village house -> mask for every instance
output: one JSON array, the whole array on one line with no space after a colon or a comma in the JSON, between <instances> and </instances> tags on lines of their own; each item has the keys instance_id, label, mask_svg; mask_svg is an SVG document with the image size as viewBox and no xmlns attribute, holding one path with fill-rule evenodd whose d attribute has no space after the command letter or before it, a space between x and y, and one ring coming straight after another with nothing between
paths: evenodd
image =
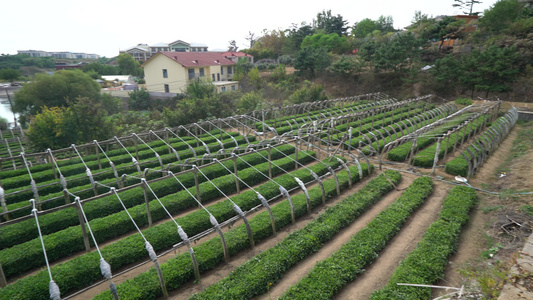
<instances>
[{"instance_id":1,"label":"village house","mask_svg":"<svg viewBox=\"0 0 533 300\"><path fill-rule=\"evenodd\" d=\"M218 92L237 90L239 82L233 80L235 72L235 61L226 57L238 57L242 55L237 52L233 53L226 52L222 53L218 52L189 52L163 51L155 54L149 60L142 64L144 71L146 84L146 88L149 92L178 93L182 93L190 83L196 80L202 80L212 82ZM252 61L254 56L247 55Z\"/></svg>"}]
</instances>

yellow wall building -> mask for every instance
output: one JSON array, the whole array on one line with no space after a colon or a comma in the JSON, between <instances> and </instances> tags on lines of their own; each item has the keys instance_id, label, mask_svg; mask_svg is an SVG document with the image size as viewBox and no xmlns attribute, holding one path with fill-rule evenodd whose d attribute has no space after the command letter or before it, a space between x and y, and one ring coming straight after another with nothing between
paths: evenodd
<instances>
[{"instance_id":1,"label":"yellow wall building","mask_svg":"<svg viewBox=\"0 0 533 300\"><path fill-rule=\"evenodd\" d=\"M173 52L163 51L157 53L142 65L145 75L146 87L149 92L178 93L182 93L191 82L195 80L200 80L211 81L220 92L238 89L238 82L232 80L235 73L235 62L227 58L227 53L209 52Z\"/></svg>"}]
</instances>

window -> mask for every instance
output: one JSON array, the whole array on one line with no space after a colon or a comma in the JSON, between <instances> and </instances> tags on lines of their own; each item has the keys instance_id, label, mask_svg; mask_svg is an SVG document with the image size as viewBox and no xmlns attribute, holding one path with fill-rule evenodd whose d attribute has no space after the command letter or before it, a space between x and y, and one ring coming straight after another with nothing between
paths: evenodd
<instances>
[{"instance_id":1,"label":"window","mask_svg":"<svg viewBox=\"0 0 533 300\"><path fill-rule=\"evenodd\" d=\"M194 69L188 69L188 71L189 79L193 79L195 78L195 74Z\"/></svg>"},{"instance_id":2,"label":"window","mask_svg":"<svg viewBox=\"0 0 533 300\"><path fill-rule=\"evenodd\" d=\"M226 91L226 87L221 87L221 91L224 92Z\"/></svg>"},{"instance_id":3,"label":"window","mask_svg":"<svg viewBox=\"0 0 533 300\"><path fill-rule=\"evenodd\" d=\"M220 73L217 73L217 81L220 81Z\"/></svg>"},{"instance_id":4,"label":"window","mask_svg":"<svg viewBox=\"0 0 533 300\"><path fill-rule=\"evenodd\" d=\"M215 81L215 74L212 74L212 81Z\"/></svg>"},{"instance_id":5,"label":"window","mask_svg":"<svg viewBox=\"0 0 533 300\"><path fill-rule=\"evenodd\" d=\"M224 70L222 66L221 69L221 74L224 75Z\"/></svg>"},{"instance_id":6,"label":"window","mask_svg":"<svg viewBox=\"0 0 533 300\"><path fill-rule=\"evenodd\" d=\"M169 85L168 84L164 84L164 87L165 93L169 93Z\"/></svg>"},{"instance_id":7,"label":"window","mask_svg":"<svg viewBox=\"0 0 533 300\"><path fill-rule=\"evenodd\" d=\"M200 68L200 75L201 77L205 76L204 69L205 68Z\"/></svg>"},{"instance_id":8,"label":"window","mask_svg":"<svg viewBox=\"0 0 533 300\"><path fill-rule=\"evenodd\" d=\"M163 69L163 78L168 78L168 74L167 69Z\"/></svg>"},{"instance_id":9,"label":"window","mask_svg":"<svg viewBox=\"0 0 533 300\"><path fill-rule=\"evenodd\" d=\"M234 90L236 89L234 84L233 86L232 84L231 89Z\"/></svg>"},{"instance_id":10,"label":"window","mask_svg":"<svg viewBox=\"0 0 533 300\"><path fill-rule=\"evenodd\" d=\"M230 65L228 68L228 73L227 71L228 75L232 74L232 68Z\"/></svg>"}]
</instances>

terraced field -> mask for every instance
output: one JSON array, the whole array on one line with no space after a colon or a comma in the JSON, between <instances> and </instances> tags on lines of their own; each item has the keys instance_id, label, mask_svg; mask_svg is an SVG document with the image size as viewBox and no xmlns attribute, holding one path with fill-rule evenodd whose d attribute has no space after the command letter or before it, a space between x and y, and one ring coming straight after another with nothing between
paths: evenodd
<instances>
[{"instance_id":1,"label":"terraced field","mask_svg":"<svg viewBox=\"0 0 533 300\"><path fill-rule=\"evenodd\" d=\"M0 299L50 299L61 294L62 299L157 299L247 299L251 298L318 299L430 299L431 288L396 286L396 281L430 285L439 283L477 200L477 193L463 184L453 184L434 176L443 167L469 177L479 171L484 160L495 152L516 121L516 110L502 111L498 102L459 108L452 104L436 105L429 96L399 101L381 93L358 96L282 108L99 142L52 151L11 156L0 173L2 212L0 216L0 262L7 286L0 288ZM16 161L22 162L15 168L7 166Z\"/></svg>"}]
</instances>

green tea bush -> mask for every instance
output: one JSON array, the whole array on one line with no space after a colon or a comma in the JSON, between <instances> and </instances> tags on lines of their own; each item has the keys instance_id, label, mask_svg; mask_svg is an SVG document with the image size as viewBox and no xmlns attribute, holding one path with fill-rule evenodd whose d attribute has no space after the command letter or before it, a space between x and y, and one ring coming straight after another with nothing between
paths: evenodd
<instances>
[{"instance_id":1,"label":"green tea bush","mask_svg":"<svg viewBox=\"0 0 533 300\"><path fill-rule=\"evenodd\" d=\"M406 283L432 285L438 282L443 276L445 269L448 264L448 258L456 251L462 227L468 222L468 217L469 213L477 203L477 198L475 190L462 186L451 188L444 202L440 218L431 225L426 232L422 240L417 246L400 264L395 271L388 283L384 288L374 292L369 299L376 300L403 299L431 299L431 288L427 288L407 286L400 286L396 283Z\"/></svg>"}]
</instances>

